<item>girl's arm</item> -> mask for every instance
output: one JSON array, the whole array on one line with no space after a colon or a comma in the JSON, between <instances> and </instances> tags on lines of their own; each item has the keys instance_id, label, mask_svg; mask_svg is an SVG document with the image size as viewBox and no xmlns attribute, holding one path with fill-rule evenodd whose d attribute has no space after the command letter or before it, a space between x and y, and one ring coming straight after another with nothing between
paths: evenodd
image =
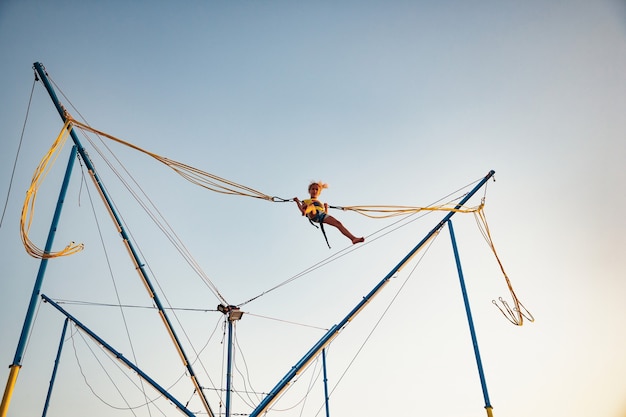
<instances>
[{"instance_id":1,"label":"girl's arm","mask_svg":"<svg viewBox=\"0 0 626 417\"><path fill-rule=\"evenodd\" d=\"M302 215L304 216L306 211L306 205L301 202L297 197L294 197L294 201L295 201Z\"/></svg>"}]
</instances>

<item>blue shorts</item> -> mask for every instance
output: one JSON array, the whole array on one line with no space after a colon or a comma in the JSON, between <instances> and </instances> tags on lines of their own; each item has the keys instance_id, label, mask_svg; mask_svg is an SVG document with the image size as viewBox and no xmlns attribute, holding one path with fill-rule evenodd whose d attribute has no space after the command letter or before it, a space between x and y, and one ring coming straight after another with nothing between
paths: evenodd
<instances>
[{"instance_id":1,"label":"blue shorts","mask_svg":"<svg viewBox=\"0 0 626 417\"><path fill-rule=\"evenodd\" d=\"M324 212L323 212L319 211L321 212L316 212L316 214L314 215L310 215L308 218L312 221L318 223L323 223L323 221L325 218L327 214Z\"/></svg>"}]
</instances>

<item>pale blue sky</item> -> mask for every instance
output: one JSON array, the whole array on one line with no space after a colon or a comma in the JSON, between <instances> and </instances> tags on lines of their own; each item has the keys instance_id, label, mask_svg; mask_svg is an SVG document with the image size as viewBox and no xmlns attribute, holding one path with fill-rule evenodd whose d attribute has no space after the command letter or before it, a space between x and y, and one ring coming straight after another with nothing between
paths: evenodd
<instances>
[{"instance_id":1,"label":"pale blue sky","mask_svg":"<svg viewBox=\"0 0 626 417\"><path fill-rule=\"evenodd\" d=\"M282 198L305 197L309 180L320 179L331 184L321 197L333 205L394 204L425 206L494 170L497 178L487 188L486 211L494 242L519 297L537 320L517 328L506 321L490 301L500 296L510 299L504 280L471 215L455 215L454 223L472 307L494 416L626 417L626 332L624 322L626 223L620 209L626 205L626 6L623 1L459 1L227 2L3 1L0 5L0 89L1 93L0 194L6 199L33 82L32 63L40 61L71 104L93 126L156 153ZM483 401L448 234L445 229L411 275L414 264L399 274L331 346L328 360L332 415L485 416ZM248 300L344 248L348 242L335 230L328 230L331 252L319 232L302 219L293 203L278 204L212 193L189 184L147 156L109 144L226 299L233 305ZM437 212L416 221L250 303L237 327L238 351L234 385L239 389L267 393L323 333L320 329L338 322L444 215ZM146 305L150 303L91 184L76 166L55 246L59 249L72 239L86 244L84 253L50 262L42 291L54 299L116 304L112 275L123 304ZM39 261L27 256L19 237L19 215L32 173L63 125L42 86L37 84L0 234L2 274L0 281L0 363L12 362ZM180 415L169 404L117 411L146 401L121 378L114 381L128 396L125 403L93 358L78 334L65 347L49 416ZM168 302L175 307L215 309L218 301L124 192L95 150L89 150ZM48 305L41 305L8 416L40 415L64 318ZM138 362L167 387L183 373L153 310L128 309L127 320ZM206 387L223 387L220 313L178 312L191 351L201 352L200 379ZM324 415L318 369L303 375L286 398L269 415L296 416ZM118 308L69 305L65 307L131 358L132 354ZM68 146L40 191L31 238L43 246L67 157ZM356 234L370 236L391 223L340 212L334 214ZM262 397L251 394L233 398L234 413L245 413ZM193 397L185 379L171 389L183 403ZM207 393L214 411L221 411L214 390ZM299 402L310 383L314 387L305 402ZM4 388L9 369L0 376Z\"/></svg>"}]
</instances>

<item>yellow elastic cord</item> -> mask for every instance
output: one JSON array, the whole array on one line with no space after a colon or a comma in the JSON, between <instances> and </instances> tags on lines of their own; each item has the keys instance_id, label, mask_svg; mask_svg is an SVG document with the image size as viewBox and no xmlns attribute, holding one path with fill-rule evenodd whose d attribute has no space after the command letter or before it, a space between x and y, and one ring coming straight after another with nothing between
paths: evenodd
<instances>
[{"instance_id":1,"label":"yellow elastic cord","mask_svg":"<svg viewBox=\"0 0 626 417\"><path fill-rule=\"evenodd\" d=\"M252 197L276 202L275 198L248 187L244 186L190 166L161 156L141 148L135 145L98 130L78 121L70 119L75 128L79 128L107 138L148 155L162 163L168 166L184 178L193 183L207 189L220 193ZM382 206L376 205L333 207L348 211L353 211L370 218L385 218L404 215L425 211L450 211L466 213L479 211L481 207L463 207L457 208L455 203L450 203L445 205L428 207L394 206ZM320 211L314 208L307 208L306 214L314 210Z\"/></svg>"},{"instance_id":2,"label":"yellow elastic cord","mask_svg":"<svg viewBox=\"0 0 626 417\"><path fill-rule=\"evenodd\" d=\"M511 323L519 326L523 325L524 318L528 319L530 322L534 322L534 317L519 300L514 290L511 282L505 271L502 263L500 260L494 245L487 222L484 211L482 208L476 212L475 215L479 228L492 251L502 272L511 296L513 300L514 307L511 307L502 297L498 297L502 307L494 299L492 302Z\"/></svg>"},{"instance_id":3,"label":"yellow elastic cord","mask_svg":"<svg viewBox=\"0 0 626 417\"><path fill-rule=\"evenodd\" d=\"M185 164L169 159L148 151L137 146L106 133L95 129L78 121L71 119L72 124L76 127L107 138L150 156L169 167L184 178L193 183L209 190L225 194L238 195L262 199L270 201L274 201L272 197L253 189L236 183L206 172Z\"/></svg>"},{"instance_id":4,"label":"yellow elastic cord","mask_svg":"<svg viewBox=\"0 0 626 417\"><path fill-rule=\"evenodd\" d=\"M453 203L440 206L422 207L402 206L387 206L371 205L338 207L341 209L347 211L352 211L370 218L386 218L415 213L423 211L444 211L453 212L470 213L478 211L482 206L468 208L464 207L457 208Z\"/></svg>"},{"instance_id":5,"label":"yellow elastic cord","mask_svg":"<svg viewBox=\"0 0 626 417\"><path fill-rule=\"evenodd\" d=\"M48 152L42 159L33 176L30 187L28 189L22 211L20 223L22 240L27 252L32 256L37 258L44 259L70 255L75 253L83 249L82 243L77 245L72 242L61 251L48 253L36 246L28 237L33 217L36 198L38 189L50 170L57 158L63 146L72 127L70 120L68 119Z\"/></svg>"}]
</instances>

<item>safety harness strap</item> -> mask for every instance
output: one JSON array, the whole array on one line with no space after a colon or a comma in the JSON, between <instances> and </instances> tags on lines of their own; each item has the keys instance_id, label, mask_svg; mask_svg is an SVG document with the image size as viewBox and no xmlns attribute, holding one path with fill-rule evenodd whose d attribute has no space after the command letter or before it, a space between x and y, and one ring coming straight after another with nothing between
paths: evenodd
<instances>
[{"instance_id":1,"label":"safety harness strap","mask_svg":"<svg viewBox=\"0 0 626 417\"><path fill-rule=\"evenodd\" d=\"M324 229L323 222L320 222L320 228L322 233L329 248L330 250L331 248L327 236ZM317 228L319 227L309 218L308 221L309 219L310 224Z\"/></svg>"}]
</instances>

